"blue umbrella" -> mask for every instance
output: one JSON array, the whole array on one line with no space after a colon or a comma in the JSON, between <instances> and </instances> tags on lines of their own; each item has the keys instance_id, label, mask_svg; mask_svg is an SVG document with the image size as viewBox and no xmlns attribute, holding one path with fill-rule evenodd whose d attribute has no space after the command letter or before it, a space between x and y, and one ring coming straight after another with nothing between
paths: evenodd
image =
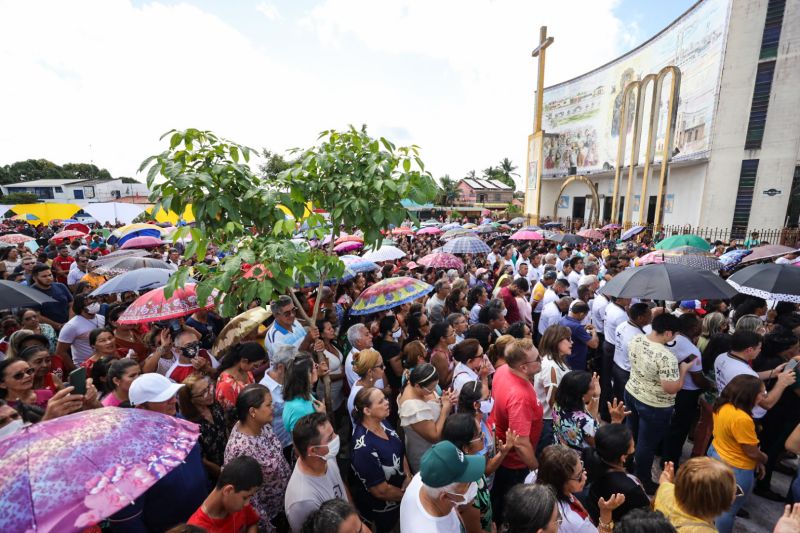
<instances>
[{"instance_id":1,"label":"blue umbrella","mask_svg":"<svg viewBox=\"0 0 800 533\"><path fill-rule=\"evenodd\" d=\"M347 268L355 273L359 273L380 270L380 267L375 263L358 256L350 255L342 255L340 258Z\"/></svg>"},{"instance_id":2,"label":"blue umbrella","mask_svg":"<svg viewBox=\"0 0 800 533\"><path fill-rule=\"evenodd\" d=\"M446 231L454 229L459 229L461 228L460 224L456 223L450 223L440 227L441 231Z\"/></svg>"},{"instance_id":3,"label":"blue umbrella","mask_svg":"<svg viewBox=\"0 0 800 533\"><path fill-rule=\"evenodd\" d=\"M741 262L744 257L752 253L752 250L736 249L723 254L718 258L726 271L734 269Z\"/></svg>"},{"instance_id":4,"label":"blue umbrella","mask_svg":"<svg viewBox=\"0 0 800 533\"><path fill-rule=\"evenodd\" d=\"M562 227L563 225L562 223L558 222L548 222L543 225L544 228L551 228Z\"/></svg>"},{"instance_id":5,"label":"blue umbrella","mask_svg":"<svg viewBox=\"0 0 800 533\"><path fill-rule=\"evenodd\" d=\"M111 235L108 240L109 244L115 244L118 246L120 246L129 240L136 237L149 236L160 238L162 237L162 233L159 230L147 228L143 228L129 232L122 236L117 239L116 236Z\"/></svg>"},{"instance_id":6,"label":"blue umbrella","mask_svg":"<svg viewBox=\"0 0 800 533\"><path fill-rule=\"evenodd\" d=\"M492 250L482 240L476 237L470 237L466 236L453 239L442 247L442 251L449 253L459 253L463 254L467 253L478 254L485 254L490 252Z\"/></svg>"},{"instance_id":7,"label":"blue umbrella","mask_svg":"<svg viewBox=\"0 0 800 533\"><path fill-rule=\"evenodd\" d=\"M621 235L621 240L625 241L637 235L647 228L644 226L633 226Z\"/></svg>"},{"instance_id":8,"label":"blue umbrella","mask_svg":"<svg viewBox=\"0 0 800 533\"><path fill-rule=\"evenodd\" d=\"M325 285L332 285L339 283L346 282L356 277L357 273L345 265L345 269L341 277L337 278L333 277L325 279L323 283ZM303 288L319 287L319 278L313 279L306 278ZM299 283L296 283L294 286L299 287Z\"/></svg>"},{"instance_id":9,"label":"blue umbrella","mask_svg":"<svg viewBox=\"0 0 800 533\"><path fill-rule=\"evenodd\" d=\"M91 295L95 296L133 291L146 291L165 286L169 280L170 276L176 272L170 269L154 268L139 268L141 269L132 270L111 279L103 284L92 292ZM191 278L187 278L186 283L197 283L197 281Z\"/></svg>"}]
</instances>

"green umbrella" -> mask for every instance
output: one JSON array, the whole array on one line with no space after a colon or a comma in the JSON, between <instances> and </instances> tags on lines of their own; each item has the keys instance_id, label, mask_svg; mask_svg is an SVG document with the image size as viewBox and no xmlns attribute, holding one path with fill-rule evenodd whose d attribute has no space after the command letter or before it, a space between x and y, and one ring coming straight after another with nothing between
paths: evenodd
<instances>
[{"instance_id":1,"label":"green umbrella","mask_svg":"<svg viewBox=\"0 0 800 533\"><path fill-rule=\"evenodd\" d=\"M690 246L707 250L709 249L710 245L706 240L699 236L691 234L685 234L681 235L674 235L663 240L656 244L656 249L665 250L671 250L671 249L683 246Z\"/></svg>"}]
</instances>

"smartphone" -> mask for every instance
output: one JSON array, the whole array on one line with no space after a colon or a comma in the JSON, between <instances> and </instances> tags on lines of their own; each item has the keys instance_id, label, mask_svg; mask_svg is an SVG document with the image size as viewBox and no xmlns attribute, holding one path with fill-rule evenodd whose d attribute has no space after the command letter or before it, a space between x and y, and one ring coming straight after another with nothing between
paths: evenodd
<instances>
[{"instance_id":1,"label":"smartphone","mask_svg":"<svg viewBox=\"0 0 800 533\"><path fill-rule=\"evenodd\" d=\"M80 367L70 373L68 377L68 381L69 385L74 387L72 394L82 395L86 394L86 387L87 371L86 367Z\"/></svg>"},{"instance_id":2,"label":"smartphone","mask_svg":"<svg viewBox=\"0 0 800 533\"><path fill-rule=\"evenodd\" d=\"M784 372L789 372L795 370L795 369L800 363L798 360L792 359L792 360L788 362L784 369Z\"/></svg>"}]
</instances>

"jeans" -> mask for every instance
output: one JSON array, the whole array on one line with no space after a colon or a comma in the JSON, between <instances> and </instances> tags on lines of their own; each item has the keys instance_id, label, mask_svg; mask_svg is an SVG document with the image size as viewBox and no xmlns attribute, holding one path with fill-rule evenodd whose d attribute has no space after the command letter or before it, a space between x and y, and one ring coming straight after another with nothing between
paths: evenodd
<instances>
[{"instance_id":1,"label":"jeans","mask_svg":"<svg viewBox=\"0 0 800 533\"><path fill-rule=\"evenodd\" d=\"M675 400L675 406L668 432L663 445L662 462L670 461L674 463L675 470L677 471L680 462L683 446L689 433L692 423L696 416L698 404L698 399L702 391L700 390L682 390L677 393Z\"/></svg>"},{"instance_id":2,"label":"jeans","mask_svg":"<svg viewBox=\"0 0 800 533\"><path fill-rule=\"evenodd\" d=\"M733 529L733 525L736 515L743 505L752 491L755 481L754 470L739 469L728 465L733 471L735 476L736 482L741 488L743 492L743 496L737 497L734 501L729 510L718 517L715 521L715 525L720 533L731 533ZM713 443L709 449L708 456L725 463L724 462L714 448Z\"/></svg>"},{"instance_id":3,"label":"jeans","mask_svg":"<svg viewBox=\"0 0 800 533\"><path fill-rule=\"evenodd\" d=\"M610 420L607 404L613 398L612 379L613 356L616 347L605 339L599 347L598 351L602 351L599 355L600 361L600 367L598 373L600 380L601 391L600 404L600 411L601 417L605 420ZM621 395L618 399L622 400Z\"/></svg>"},{"instance_id":4,"label":"jeans","mask_svg":"<svg viewBox=\"0 0 800 533\"><path fill-rule=\"evenodd\" d=\"M623 369L612 362L612 366L611 370L613 382L613 397L624 402L625 392L625 388L630 376L630 372Z\"/></svg>"},{"instance_id":5,"label":"jeans","mask_svg":"<svg viewBox=\"0 0 800 533\"><path fill-rule=\"evenodd\" d=\"M639 401L626 390L625 395L625 405L631 413L627 418L627 425L633 434L636 443L635 458L635 475L641 480L645 487L652 487L654 483L652 479L652 465L656 451L667 433L673 410L673 407L653 407Z\"/></svg>"},{"instance_id":6,"label":"jeans","mask_svg":"<svg viewBox=\"0 0 800 533\"><path fill-rule=\"evenodd\" d=\"M505 497L509 490L516 485L522 483L530 472L529 468L515 469L510 469L503 466L500 466L495 473L494 481L491 491L491 502L494 522L499 525L503 523L502 518L504 507Z\"/></svg>"}]
</instances>

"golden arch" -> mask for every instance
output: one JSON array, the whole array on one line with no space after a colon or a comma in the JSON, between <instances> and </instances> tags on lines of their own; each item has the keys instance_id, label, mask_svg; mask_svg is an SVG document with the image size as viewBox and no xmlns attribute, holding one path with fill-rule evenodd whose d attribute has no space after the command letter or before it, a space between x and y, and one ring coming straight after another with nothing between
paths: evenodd
<instances>
[{"instance_id":1,"label":"golden arch","mask_svg":"<svg viewBox=\"0 0 800 533\"><path fill-rule=\"evenodd\" d=\"M563 193L567 186L574 182L580 182L585 184L588 188L591 194L592 202L588 218L587 217L588 223L585 227L596 227L599 216L599 207L600 203L598 194L594 184L587 178L585 176L575 175L568 178L563 182L554 202L553 220L558 220L558 204L561 194Z\"/></svg>"}]
</instances>

